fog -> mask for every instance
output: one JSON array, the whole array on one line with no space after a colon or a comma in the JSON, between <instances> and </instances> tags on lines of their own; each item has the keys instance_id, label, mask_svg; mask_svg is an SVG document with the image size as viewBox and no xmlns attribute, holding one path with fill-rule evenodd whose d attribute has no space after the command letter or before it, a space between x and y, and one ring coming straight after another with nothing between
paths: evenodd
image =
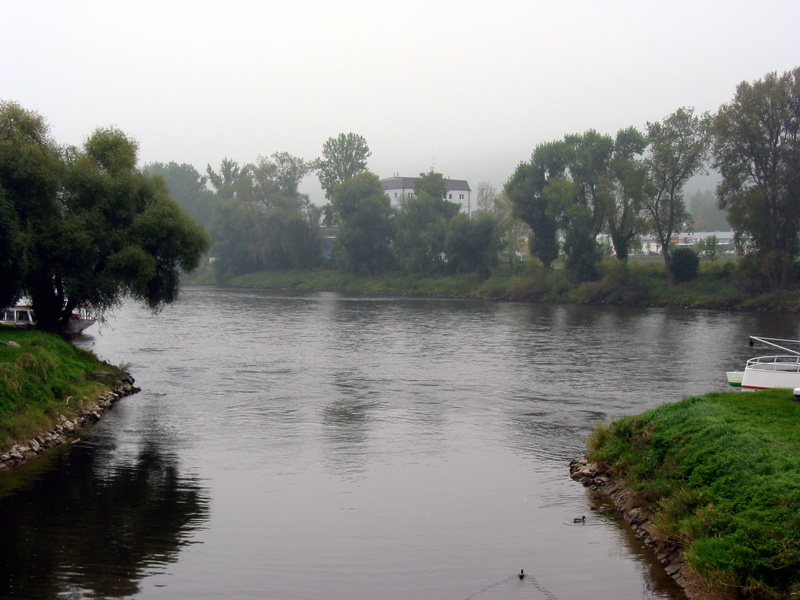
<instances>
[{"instance_id":1,"label":"fog","mask_svg":"<svg viewBox=\"0 0 800 600\"><path fill-rule=\"evenodd\" d=\"M641 128L685 105L712 112L732 99L737 83L798 66L797 27L800 22L800 4L785 2L601 2L467 1L213 2L24 2L0 0L0 99L13 100L46 116L59 143L79 144L96 126L117 126L140 141L140 162L190 162L200 171L228 156L242 164L281 150L310 160L317 157L326 138L351 131L364 136L373 152L368 167L379 176L414 175L431 168L453 178L467 179L474 189L485 180L500 188L520 161L527 160L537 144L589 129L611 134L631 124ZM318 204L325 201L313 174L299 188Z\"/></svg>"}]
</instances>

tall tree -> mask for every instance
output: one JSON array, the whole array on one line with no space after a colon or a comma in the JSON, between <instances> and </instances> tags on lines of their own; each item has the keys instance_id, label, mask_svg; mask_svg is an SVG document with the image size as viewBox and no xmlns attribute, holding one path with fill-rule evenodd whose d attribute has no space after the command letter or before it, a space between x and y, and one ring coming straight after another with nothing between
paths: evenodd
<instances>
[{"instance_id":1,"label":"tall tree","mask_svg":"<svg viewBox=\"0 0 800 600\"><path fill-rule=\"evenodd\" d=\"M320 183L328 199L332 199L335 186L367 170L367 159L372 155L365 139L360 135L352 133L341 133L335 138L331 137L323 144L322 156L315 164Z\"/></svg>"},{"instance_id":2,"label":"tall tree","mask_svg":"<svg viewBox=\"0 0 800 600\"><path fill-rule=\"evenodd\" d=\"M390 199L385 193L377 176L368 172L363 172L338 184L334 190L332 204L340 219L340 224L336 238L337 259L345 270L374 275L391 267L393 259L391 249L393 234L393 213Z\"/></svg>"},{"instance_id":3,"label":"tall tree","mask_svg":"<svg viewBox=\"0 0 800 600\"><path fill-rule=\"evenodd\" d=\"M800 67L779 76L774 72L753 83L743 82L738 86L733 100L721 107L714 121L714 165L723 177L717 189L720 208L726 209L738 243L746 238L752 243L761 270L773 291L786 289L791 284L791 267L798 253L798 237L800 233Z\"/></svg>"},{"instance_id":4,"label":"tall tree","mask_svg":"<svg viewBox=\"0 0 800 600\"><path fill-rule=\"evenodd\" d=\"M215 171L210 165L207 165L206 171L208 179L218 196L225 199L233 198L236 194L236 186L247 173L247 169L242 169L237 162L226 157L221 160L219 172Z\"/></svg>"},{"instance_id":5,"label":"tall tree","mask_svg":"<svg viewBox=\"0 0 800 600\"><path fill-rule=\"evenodd\" d=\"M556 141L538 145L534 150L530 161L521 163L503 188L511 201L514 216L529 224L532 233L528 244L531 254L539 259L548 270L559 254L558 223L558 209L552 205L550 199L545 193L545 188L550 181L562 177L566 170L567 159L564 141Z\"/></svg>"},{"instance_id":6,"label":"tall tree","mask_svg":"<svg viewBox=\"0 0 800 600\"><path fill-rule=\"evenodd\" d=\"M647 137L649 144L649 152L644 162L648 175L648 193L643 197L648 230L655 235L660 245L666 271L668 285L675 286L675 278L671 265L669 246L673 234L690 228L690 217L684 202L683 189L687 181L696 174L703 171L709 152L709 136L710 118L709 114L695 115L693 108L682 107L659 122L647 122Z\"/></svg>"},{"instance_id":7,"label":"tall tree","mask_svg":"<svg viewBox=\"0 0 800 600\"><path fill-rule=\"evenodd\" d=\"M615 140L613 155L609 165L610 171L609 176L602 185L602 192L607 198L606 216L608 230L617 258L623 261L627 259L631 243L644 229L642 214L642 204L646 187L646 173L640 158L647 145L646 137L633 126L618 132Z\"/></svg>"},{"instance_id":8,"label":"tall tree","mask_svg":"<svg viewBox=\"0 0 800 600\"><path fill-rule=\"evenodd\" d=\"M50 138L44 118L13 103L1 103L0 108L0 186L5 189L24 235L23 240L27 265L21 291L31 298L39 328L51 331L62 331L75 307L83 304L100 312L114 305L125 296L131 296L156 309L176 299L179 287L179 272L194 269L208 246L207 236L171 199L162 181L136 169L137 143L116 128L97 129L80 148L59 149Z\"/></svg>"},{"instance_id":9,"label":"tall tree","mask_svg":"<svg viewBox=\"0 0 800 600\"><path fill-rule=\"evenodd\" d=\"M268 211L273 208L282 208L299 210L308 202L307 197L299 193L299 186L303 178L313 170L313 164L285 152L275 152L268 158L260 156L255 164L249 164L245 166L246 178L242 186L242 196L244 200L254 203L262 210Z\"/></svg>"},{"instance_id":10,"label":"tall tree","mask_svg":"<svg viewBox=\"0 0 800 600\"><path fill-rule=\"evenodd\" d=\"M590 130L584 133L565 136L567 164L567 175L562 182L554 181L549 184L547 192L556 205L560 204L561 227L565 233L564 240L565 266L572 276L581 281L595 280L598 276L597 265L603 254L596 238L606 224L606 218L609 208L606 196L603 192L610 177L610 164L614 149L614 140L609 136Z\"/></svg>"}]
</instances>

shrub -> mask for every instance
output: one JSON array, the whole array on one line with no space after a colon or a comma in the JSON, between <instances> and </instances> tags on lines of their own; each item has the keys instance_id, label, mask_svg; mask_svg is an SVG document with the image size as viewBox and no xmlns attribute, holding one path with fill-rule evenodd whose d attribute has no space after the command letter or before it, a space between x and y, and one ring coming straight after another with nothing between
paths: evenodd
<instances>
[{"instance_id":1,"label":"shrub","mask_svg":"<svg viewBox=\"0 0 800 600\"><path fill-rule=\"evenodd\" d=\"M689 248L678 248L672 254L671 260L672 268L676 281L681 282L691 281L697 276L699 268L699 258L697 254Z\"/></svg>"}]
</instances>

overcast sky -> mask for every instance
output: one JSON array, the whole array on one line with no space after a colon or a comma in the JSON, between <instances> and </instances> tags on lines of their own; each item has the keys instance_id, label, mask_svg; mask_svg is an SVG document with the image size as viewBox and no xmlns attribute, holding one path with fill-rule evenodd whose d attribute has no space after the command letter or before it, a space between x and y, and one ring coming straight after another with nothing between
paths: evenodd
<instances>
[{"instance_id":1,"label":"overcast sky","mask_svg":"<svg viewBox=\"0 0 800 600\"><path fill-rule=\"evenodd\" d=\"M800 1L745 1L472 1L219 1L104 2L0 0L0 99L13 100L46 116L58 143L80 144L96 126L115 125L140 141L140 162L190 162L200 171L228 156L242 164L281 150L310 160L318 156L326 139L351 130L365 137L373 153L368 167L381 177L418 174L431 168L455 179L467 179L474 190L482 180L500 187L537 144L591 129L610 134L630 124L641 128L685 105L712 112L732 99L737 83L800 66ZM324 202L315 175L300 185L316 204Z\"/></svg>"}]
</instances>

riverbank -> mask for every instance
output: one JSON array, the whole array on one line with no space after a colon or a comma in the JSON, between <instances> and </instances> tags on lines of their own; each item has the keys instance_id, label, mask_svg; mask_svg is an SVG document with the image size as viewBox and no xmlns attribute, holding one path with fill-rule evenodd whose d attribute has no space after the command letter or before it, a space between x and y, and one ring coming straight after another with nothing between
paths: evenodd
<instances>
[{"instance_id":1,"label":"riverbank","mask_svg":"<svg viewBox=\"0 0 800 600\"><path fill-rule=\"evenodd\" d=\"M100 361L91 353L77 348L58 336L31 330L0 326L0 381L0 470L15 466L34 457L46 449L65 443L75 438L82 428L94 422L119 399L137 392L133 378L122 368Z\"/></svg>"},{"instance_id":2,"label":"riverbank","mask_svg":"<svg viewBox=\"0 0 800 600\"><path fill-rule=\"evenodd\" d=\"M692 599L755 598L781 600L800 597L800 405L789 390L771 390L757 393L723 392L690 398L598 427L593 433L586 456L570 463L571 477L611 498L640 539L652 547L668 572Z\"/></svg>"},{"instance_id":3,"label":"riverbank","mask_svg":"<svg viewBox=\"0 0 800 600\"><path fill-rule=\"evenodd\" d=\"M487 280L481 280L474 274L427 277L398 272L369 277L329 270L306 270L266 271L242 275L225 282L226 286L307 291L334 291L373 295L467 298L537 302L577 303L639 307L673 307L702 309L789 312L800 312L800 291L796 290L770 294L756 293L753 283L741 274L734 263L703 263L697 278L673 287L667 286L663 265L651 261L622 263L612 258L601 264L601 280L577 284L570 281L563 269L544 270L531 265L519 275L500 271ZM187 283L216 285L212 271L208 270L189 279Z\"/></svg>"}]
</instances>

